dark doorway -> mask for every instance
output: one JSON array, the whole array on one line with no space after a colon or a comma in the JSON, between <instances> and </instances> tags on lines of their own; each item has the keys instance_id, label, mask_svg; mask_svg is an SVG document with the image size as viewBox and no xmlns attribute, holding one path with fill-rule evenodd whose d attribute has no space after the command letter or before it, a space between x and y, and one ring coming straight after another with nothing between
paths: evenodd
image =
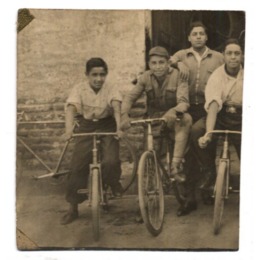
<instances>
[{"instance_id":1,"label":"dark doorway","mask_svg":"<svg viewBox=\"0 0 260 260\"><path fill-rule=\"evenodd\" d=\"M241 39L241 44L244 45L245 27L245 12L241 11L184 11L156 10L152 12L152 34L151 45L153 46L160 45L165 47L171 55L181 49L190 47L187 37L187 30L191 22L201 20L208 29L208 41L207 45L212 49L219 51L221 51L221 46L226 39L232 37Z\"/></svg>"}]
</instances>

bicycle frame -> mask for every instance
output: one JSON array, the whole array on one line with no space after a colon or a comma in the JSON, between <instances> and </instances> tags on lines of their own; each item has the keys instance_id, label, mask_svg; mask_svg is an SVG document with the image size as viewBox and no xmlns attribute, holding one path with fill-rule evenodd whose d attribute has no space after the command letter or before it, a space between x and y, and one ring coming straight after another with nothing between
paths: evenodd
<instances>
[{"instance_id":1,"label":"bicycle frame","mask_svg":"<svg viewBox=\"0 0 260 260\"><path fill-rule=\"evenodd\" d=\"M217 172L217 176L214 188L214 195L213 195L215 200L214 203L213 226L214 234L216 235L219 233L222 222L222 216L223 216L225 200L228 200L229 190L230 165L229 144L229 142L228 138L229 134L241 134L241 132L239 131L221 130L214 130L206 133L205 136L207 136L211 134L224 134L224 138L223 149L219 160L219 164Z\"/></svg>"},{"instance_id":2,"label":"bicycle frame","mask_svg":"<svg viewBox=\"0 0 260 260\"><path fill-rule=\"evenodd\" d=\"M147 140L146 149L142 154L139 161L138 168L138 191L139 203L142 216L147 229L153 236L157 236L161 233L163 225L164 213L164 197L163 182L162 182L164 175L167 179L165 180L172 185L172 183L169 177L170 169L170 154L168 148L166 158L167 170L158 158L153 143L152 124L157 122L162 123L166 123L166 119L162 118L155 118L153 119L148 119L132 121L131 124L134 125L143 125L147 126L145 134L146 140Z\"/></svg>"},{"instance_id":3,"label":"bicycle frame","mask_svg":"<svg viewBox=\"0 0 260 260\"><path fill-rule=\"evenodd\" d=\"M225 198L228 199L229 189L229 180L230 168L230 164L229 145L229 141L228 136L231 134L240 134L241 136L241 131L222 130L211 130L213 131L209 131L204 135L207 136L211 134L224 134L224 138L223 147L219 160L219 162L223 161L226 162L227 166L227 175L226 185L227 183L226 189ZM214 188L214 195L216 191L216 185Z\"/></svg>"}]
</instances>

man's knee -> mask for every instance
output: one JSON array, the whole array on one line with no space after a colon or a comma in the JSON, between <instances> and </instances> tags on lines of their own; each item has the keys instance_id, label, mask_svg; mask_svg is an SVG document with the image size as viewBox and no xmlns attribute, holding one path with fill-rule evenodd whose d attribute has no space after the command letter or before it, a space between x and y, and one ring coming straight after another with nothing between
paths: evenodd
<instances>
[{"instance_id":1,"label":"man's knee","mask_svg":"<svg viewBox=\"0 0 260 260\"><path fill-rule=\"evenodd\" d=\"M166 112L164 116L167 120L167 127L170 129L174 128L175 125L176 127L177 117L176 112L174 108L172 108ZM190 128L192 124L192 118L189 113L184 113L181 119L180 118L180 122L179 126L184 127Z\"/></svg>"},{"instance_id":2,"label":"man's knee","mask_svg":"<svg viewBox=\"0 0 260 260\"><path fill-rule=\"evenodd\" d=\"M186 113L185 114L184 112L183 117L181 120L182 124L186 126L187 128L191 128L192 124L192 118L190 114Z\"/></svg>"}]
</instances>

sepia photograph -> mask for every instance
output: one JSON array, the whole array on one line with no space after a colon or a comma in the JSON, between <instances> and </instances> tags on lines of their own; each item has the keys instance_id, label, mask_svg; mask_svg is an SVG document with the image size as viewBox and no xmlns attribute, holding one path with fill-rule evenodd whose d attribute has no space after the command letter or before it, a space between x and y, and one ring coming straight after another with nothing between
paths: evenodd
<instances>
[{"instance_id":1,"label":"sepia photograph","mask_svg":"<svg viewBox=\"0 0 260 260\"><path fill-rule=\"evenodd\" d=\"M239 251L240 233L240 202L245 194L240 192L241 151L243 104L244 68L246 63L245 46L247 12L243 10L147 10L101 10L21 8L17 12L17 39L16 132L16 193L15 197L16 227L16 246L19 251L74 250L207 251Z\"/></svg>"}]
</instances>

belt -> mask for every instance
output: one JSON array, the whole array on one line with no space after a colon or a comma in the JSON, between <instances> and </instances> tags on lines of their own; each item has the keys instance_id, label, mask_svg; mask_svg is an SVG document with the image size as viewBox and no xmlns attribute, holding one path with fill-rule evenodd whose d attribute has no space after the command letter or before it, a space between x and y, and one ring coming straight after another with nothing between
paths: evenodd
<instances>
[{"instance_id":1,"label":"belt","mask_svg":"<svg viewBox=\"0 0 260 260\"><path fill-rule=\"evenodd\" d=\"M223 107L225 112L227 113L234 114L241 114L242 112L242 106L228 105L224 105Z\"/></svg>"}]
</instances>

